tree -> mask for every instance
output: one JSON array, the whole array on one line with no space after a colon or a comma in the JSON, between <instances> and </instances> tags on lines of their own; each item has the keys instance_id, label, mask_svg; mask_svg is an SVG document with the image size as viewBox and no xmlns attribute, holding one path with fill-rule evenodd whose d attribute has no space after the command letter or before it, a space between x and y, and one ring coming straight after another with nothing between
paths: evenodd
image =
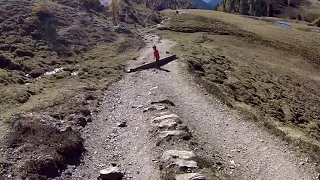
<instances>
[{"instance_id":1,"label":"tree","mask_svg":"<svg viewBox=\"0 0 320 180\"><path fill-rule=\"evenodd\" d=\"M231 0L226 0L225 4L225 8L226 12L229 12L230 14L231 10Z\"/></svg>"},{"instance_id":2,"label":"tree","mask_svg":"<svg viewBox=\"0 0 320 180\"><path fill-rule=\"evenodd\" d=\"M301 21L302 19L301 15L299 13L297 19L297 20Z\"/></svg>"},{"instance_id":3,"label":"tree","mask_svg":"<svg viewBox=\"0 0 320 180\"><path fill-rule=\"evenodd\" d=\"M117 25L116 18L116 17L119 13L120 9L120 5L118 1L119 0L112 0L111 6L112 10L113 16L114 25L116 26Z\"/></svg>"},{"instance_id":4,"label":"tree","mask_svg":"<svg viewBox=\"0 0 320 180\"><path fill-rule=\"evenodd\" d=\"M272 4L269 4L267 8L267 15L268 17L272 17L273 15L273 9Z\"/></svg>"},{"instance_id":5,"label":"tree","mask_svg":"<svg viewBox=\"0 0 320 180\"><path fill-rule=\"evenodd\" d=\"M241 14L246 15L248 14L248 4L247 0L241 0L240 2L240 6L239 10Z\"/></svg>"}]
</instances>

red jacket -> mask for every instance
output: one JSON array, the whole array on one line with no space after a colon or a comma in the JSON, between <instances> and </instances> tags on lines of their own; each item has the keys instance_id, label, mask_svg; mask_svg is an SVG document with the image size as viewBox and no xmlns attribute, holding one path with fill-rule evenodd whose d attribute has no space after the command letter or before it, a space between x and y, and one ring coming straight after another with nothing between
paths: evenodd
<instances>
[{"instance_id":1,"label":"red jacket","mask_svg":"<svg viewBox=\"0 0 320 180\"><path fill-rule=\"evenodd\" d=\"M154 58L159 59L160 59L160 56L158 50L154 50Z\"/></svg>"}]
</instances>

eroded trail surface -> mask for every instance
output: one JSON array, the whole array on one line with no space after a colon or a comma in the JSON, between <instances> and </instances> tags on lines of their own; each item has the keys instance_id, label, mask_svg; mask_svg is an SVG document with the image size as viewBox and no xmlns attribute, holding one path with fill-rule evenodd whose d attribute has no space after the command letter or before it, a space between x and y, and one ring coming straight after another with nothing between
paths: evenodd
<instances>
[{"instance_id":1,"label":"eroded trail surface","mask_svg":"<svg viewBox=\"0 0 320 180\"><path fill-rule=\"evenodd\" d=\"M155 69L151 69L128 74L119 82L113 85L106 93L98 118L84 129L85 146L87 150L82 164L69 170L64 175L64 179L96 179L99 175L99 171L112 165L119 166L120 170L125 173L125 179L148 180L163 179L163 169L159 168L163 159L162 154L168 150L179 150L181 155L182 150L189 151L184 154L195 154L200 158L210 159L210 157L220 157L222 169L233 179L289 180L315 179L315 175L310 164L302 157L298 158L282 141L255 126L252 122L245 119L213 97L205 92L200 86L193 82L192 77L186 71L185 65L177 60L164 66L167 71ZM167 50L168 52L174 43L149 34L146 38L148 45L142 52L138 60L129 63L129 67L135 67L144 63L152 61L153 54L152 45L157 45L161 55L165 57ZM176 127L171 124L176 124L169 117L166 121L168 128L174 127L175 131L171 131L170 139L165 139L164 144L159 140L158 136L166 136L167 131L156 130L151 121L154 116L161 117L165 114L176 113L182 122ZM195 162L189 159L180 157L179 166L186 166L189 171L199 172L208 179L218 179L206 171L206 165L200 165L199 160ZM149 108L153 101L170 100L176 105L167 109L168 105ZM191 136L180 135L178 130L181 123L187 126L182 128L184 132L189 132ZM181 136L181 139L174 140L173 136ZM200 170L189 170L193 168Z\"/></svg>"}]
</instances>

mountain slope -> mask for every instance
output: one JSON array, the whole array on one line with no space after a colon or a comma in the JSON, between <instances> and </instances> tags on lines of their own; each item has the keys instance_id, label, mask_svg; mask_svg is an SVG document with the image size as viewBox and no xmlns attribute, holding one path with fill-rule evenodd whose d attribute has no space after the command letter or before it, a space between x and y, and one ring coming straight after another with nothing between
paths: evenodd
<instances>
[{"instance_id":1,"label":"mountain slope","mask_svg":"<svg viewBox=\"0 0 320 180\"><path fill-rule=\"evenodd\" d=\"M209 4L214 7L218 5L218 4L222 2L222 0L211 0L207 2L209 3L207 4Z\"/></svg>"},{"instance_id":2,"label":"mountain slope","mask_svg":"<svg viewBox=\"0 0 320 180\"><path fill-rule=\"evenodd\" d=\"M195 6L197 9L202 9L209 10L213 9L213 6L212 5L208 3L203 1L204 0L192 0L192 2Z\"/></svg>"}]
</instances>

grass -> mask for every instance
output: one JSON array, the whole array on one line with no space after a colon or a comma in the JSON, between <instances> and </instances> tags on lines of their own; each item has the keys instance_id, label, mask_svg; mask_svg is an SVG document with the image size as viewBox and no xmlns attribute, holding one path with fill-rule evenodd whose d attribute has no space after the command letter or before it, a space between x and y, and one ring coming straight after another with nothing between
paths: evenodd
<instances>
[{"instance_id":1,"label":"grass","mask_svg":"<svg viewBox=\"0 0 320 180\"><path fill-rule=\"evenodd\" d=\"M197 75L198 82L203 84L206 89L221 99L228 105L250 116L272 132L279 135L303 152L307 152L316 162L320 160L320 129L318 125L320 121L318 106L320 106L320 74L318 70L320 53L317 49L320 38L320 34L302 31L296 28L304 28L308 25L293 21L288 22L293 26L293 29L286 29L276 26L270 21L261 20L219 12L192 10L182 10L186 13L176 17L171 16L175 13L167 10L165 14L172 19L165 24L168 28L156 32L162 37L171 39L177 43L172 52L183 58ZM214 20L207 20L213 25L200 23L199 16ZM301 53L307 49L308 53ZM186 28L188 33L183 33L178 31L186 32Z\"/></svg>"},{"instance_id":2,"label":"grass","mask_svg":"<svg viewBox=\"0 0 320 180\"><path fill-rule=\"evenodd\" d=\"M132 59L136 56L136 52L133 50L127 49L127 53L119 52L119 47L122 47L124 43L132 41L134 40L132 39L123 38L112 44L101 44L94 49L80 56L70 59L80 63L65 66L63 71L55 75L49 76L43 76L39 79L34 80L28 84L9 84L0 88L1 94L1 98L3 102L0 105L1 118L7 119L15 113L24 112L50 107L53 103L57 103L57 101L64 101L66 97L72 98L79 93L83 94L86 87L95 87L95 89L100 90L105 89L110 83L119 79L123 73L124 64L127 60ZM73 72L79 72L79 74L74 76L70 74Z\"/></svg>"}]
</instances>

